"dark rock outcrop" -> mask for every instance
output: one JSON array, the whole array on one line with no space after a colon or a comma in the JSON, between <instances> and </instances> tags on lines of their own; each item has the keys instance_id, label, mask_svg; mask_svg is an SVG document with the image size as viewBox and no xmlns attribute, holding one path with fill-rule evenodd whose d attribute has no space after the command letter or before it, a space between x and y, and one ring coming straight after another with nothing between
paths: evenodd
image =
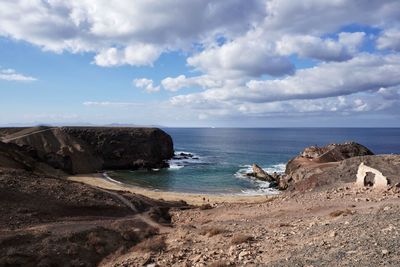
<instances>
[{"instance_id":1,"label":"dark rock outcrop","mask_svg":"<svg viewBox=\"0 0 400 267\"><path fill-rule=\"evenodd\" d=\"M165 161L173 156L173 143L171 137L162 130L154 128L134 128L90 127L35 127L31 128L21 128L18 132L16 128L0 131L3 135L1 139L5 142L17 144L30 154L36 158L52 167L72 174L96 172L105 169L126 169L155 168L168 167Z\"/></svg>"},{"instance_id":2,"label":"dark rock outcrop","mask_svg":"<svg viewBox=\"0 0 400 267\"><path fill-rule=\"evenodd\" d=\"M253 176L258 179L261 180L271 182L275 182L275 179L260 167L256 164L253 164L252 167L253 172L252 175Z\"/></svg>"},{"instance_id":3,"label":"dark rock outcrop","mask_svg":"<svg viewBox=\"0 0 400 267\"><path fill-rule=\"evenodd\" d=\"M45 162L40 159L37 155L35 151L32 151L29 147L23 146L19 146L15 144L11 143L5 143L0 141L0 168L15 169L20 169L32 172L45 174L58 175L64 175L66 174L62 171L54 168Z\"/></svg>"}]
</instances>

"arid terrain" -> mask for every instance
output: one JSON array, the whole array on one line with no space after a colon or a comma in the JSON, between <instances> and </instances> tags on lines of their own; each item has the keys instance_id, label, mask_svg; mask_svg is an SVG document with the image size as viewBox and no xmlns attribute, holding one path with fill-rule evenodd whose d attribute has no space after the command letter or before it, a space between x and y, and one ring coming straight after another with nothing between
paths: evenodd
<instances>
[{"instance_id":1,"label":"arid terrain","mask_svg":"<svg viewBox=\"0 0 400 267\"><path fill-rule=\"evenodd\" d=\"M165 154L171 153L169 136L157 130L123 129L118 130L100 129L79 129L42 128L38 129L2 129L3 137L0 148L0 266L229 266L399 266L400 226L400 155L374 155L366 148L356 143L334 144L321 148L311 147L289 162L285 174L272 175L278 185L284 183L286 190L275 196L202 195L152 191L114 183L99 173L74 175L76 171L94 167L88 162L76 162L83 159L98 158L98 164L130 167L132 163L149 167L163 163L158 157L155 161L149 153L163 150L163 145L156 138L159 134L167 147ZM355 184L361 162L381 172L384 187L375 188L375 179L367 175L360 186ZM138 136L143 139L135 144L146 150L135 154L134 149L123 147ZM127 138L113 146L108 140L121 135ZM99 147L107 147L112 155L99 153Z\"/></svg>"},{"instance_id":2,"label":"arid terrain","mask_svg":"<svg viewBox=\"0 0 400 267\"><path fill-rule=\"evenodd\" d=\"M358 189L349 184L344 184L337 188L305 193L285 194L254 204L217 203L210 210L205 206L188 210L172 212L173 227L167 228L149 242L162 243L162 250L157 245L155 250L144 252L133 248L124 255L115 259L103 261L103 266L159 266L398 266L400 259L398 248L400 244L400 198L399 189L395 188L384 192L374 192L369 189Z\"/></svg>"}]
</instances>

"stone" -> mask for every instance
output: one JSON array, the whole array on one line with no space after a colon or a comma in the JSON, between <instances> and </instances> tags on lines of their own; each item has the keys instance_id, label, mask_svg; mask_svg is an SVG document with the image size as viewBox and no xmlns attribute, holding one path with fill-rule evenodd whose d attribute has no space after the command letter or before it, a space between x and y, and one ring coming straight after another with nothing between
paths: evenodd
<instances>
[{"instance_id":1,"label":"stone","mask_svg":"<svg viewBox=\"0 0 400 267\"><path fill-rule=\"evenodd\" d=\"M337 233L335 231L331 231L329 235L332 239L333 238L336 237Z\"/></svg>"},{"instance_id":2,"label":"stone","mask_svg":"<svg viewBox=\"0 0 400 267\"><path fill-rule=\"evenodd\" d=\"M356 185L360 187L364 187L367 186L372 185L373 188L382 189L387 189L389 183L387 177L386 177L379 171L378 170L368 166L363 163L365 162L361 162L358 168L357 175ZM367 174L371 172L374 176L373 181L367 181ZM368 184L371 183L373 184Z\"/></svg>"},{"instance_id":3,"label":"stone","mask_svg":"<svg viewBox=\"0 0 400 267\"><path fill-rule=\"evenodd\" d=\"M273 177L266 172L259 166L257 164L253 164L252 166L253 174L254 177L261 180L270 182L274 182L276 180Z\"/></svg>"}]
</instances>

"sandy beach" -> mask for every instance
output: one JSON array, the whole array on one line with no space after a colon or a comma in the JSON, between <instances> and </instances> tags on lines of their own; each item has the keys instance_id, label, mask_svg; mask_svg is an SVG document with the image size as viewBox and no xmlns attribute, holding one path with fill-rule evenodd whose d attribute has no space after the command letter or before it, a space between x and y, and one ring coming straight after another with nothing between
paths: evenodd
<instances>
[{"instance_id":1,"label":"sandy beach","mask_svg":"<svg viewBox=\"0 0 400 267\"><path fill-rule=\"evenodd\" d=\"M268 201L277 196L269 195L268 196L262 195L253 196L233 195L202 194L183 193L177 192L172 192L154 191L138 187L113 182L107 179L100 173L96 173L92 174L88 174L69 176L68 180L79 182L105 189L120 191L127 191L132 193L139 194L155 199L162 199L168 201L177 201L181 200L185 201L189 204L196 205L226 203L259 203Z\"/></svg>"}]
</instances>

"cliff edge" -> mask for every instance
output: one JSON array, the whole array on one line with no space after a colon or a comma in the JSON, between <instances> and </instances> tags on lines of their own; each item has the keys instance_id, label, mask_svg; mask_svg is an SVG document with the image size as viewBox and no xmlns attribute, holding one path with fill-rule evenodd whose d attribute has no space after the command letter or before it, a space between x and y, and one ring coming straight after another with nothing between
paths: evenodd
<instances>
[{"instance_id":1,"label":"cliff edge","mask_svg":"<svg viewBox=\"0 0 400 267\"><path fill-rule=\"evenodd\" d=\"M136 128L120 127L116 128L106 127L34 127L30 128L6 128L0 129L0 142L19 145L19 150L23 150L32 157L54 168L70 174L90 173L106 169L124 169L155 168L168 167L165 161L173 156L173 145L172 138L162 130L155 128ZM7 162L14 161L12 153L8 155ZM5 162L5 158L0 163Z\"/></svg>"}]
</instances>

